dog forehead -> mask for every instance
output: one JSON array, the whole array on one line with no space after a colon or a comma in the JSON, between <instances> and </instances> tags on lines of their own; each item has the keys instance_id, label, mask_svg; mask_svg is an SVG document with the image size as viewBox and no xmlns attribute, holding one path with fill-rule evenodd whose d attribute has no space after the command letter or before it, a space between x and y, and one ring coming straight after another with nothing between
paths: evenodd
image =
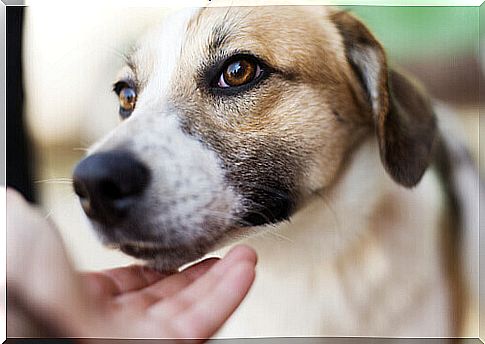
<instances>
[{"instance_id":1,"label":"dog forehead","mask_svg":"<svg viewBox=\"0 0 485 344\"><path fill-rule=\"evenodd\" d=\"M304 63L308 64L306 71L315 73L315 58L328 64L330 68L336 68L335 61L345 58L342 40L339 33L330 16L335 10L327 6L252 6L250 7L214 7L204 8L197 12L188 23L185 47L186 53L182 58L192 59L196 57L204 59L220 50L230 54L234 52L246 52L262 58L271 65L284 71L302 67L305 71Z\"/></svg>"},{"instance_id":2,"label":"dog forehead","mask_svg":"<svg viewBox=\"0 0 485 344\"><path fill-rule=\"evenodd\" d=\"M285 71L305 72L311 76L318 69L334 70L339 68L338 62L345 58L342 41L338 31L329 16L334 10L327 6L255 6L251 7L222 7L192 8L177 11L164 19L163 23L144 36L137 45L135 51L130 58L130 62L135 66L138 82L144 86L150 81L154 82L159 94L167 86L174 72L182 68L185 72L197 68L220 50L228 53L235 52L247 52L263 58L268 63ZM323 62L324 66L316 67L314 64Z\"/></svg>"},{"instance_id":3,"label":"dog forehead","mask_svg":"<svg viewBox=\"0 0 485 344\"><path fill-rule=\"evenodd\" d=\"M167 16L160 25L153 28L149 31L138 41L128 59L128 64L135 74L137 82L141 88L149 90L151 89L156 90L158 95L164 94L164 89L166 89L180 59L187 33L187 29L189 21L201 10L197 8L186 8L188 9L179 10ZM147 87L149 83L154 87ZM158 99L158 96L151 99Z\"/></svg>"}]
</instances>

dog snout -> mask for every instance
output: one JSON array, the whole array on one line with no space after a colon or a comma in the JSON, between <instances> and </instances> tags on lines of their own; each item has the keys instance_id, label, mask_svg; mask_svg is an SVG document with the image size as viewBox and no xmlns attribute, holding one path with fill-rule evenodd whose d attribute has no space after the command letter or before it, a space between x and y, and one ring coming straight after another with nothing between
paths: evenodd
<instances>
[{"instance_id":1,"label":"dog snout","mask_svg":"<svg viewBox=\"0 0 485 344\"><path fill-rule=\"evenodd\" d=\"M84 159L76 166L73 176L73 185L76 193L79 197L83 208L88 217L105 225L113 225L123 220L129 211L136 203L148 184L150 177L150 173L146 166L135 158L130 152L124 151L113 151L109 152L97 153Z\"/></svg>"}]
</instances>

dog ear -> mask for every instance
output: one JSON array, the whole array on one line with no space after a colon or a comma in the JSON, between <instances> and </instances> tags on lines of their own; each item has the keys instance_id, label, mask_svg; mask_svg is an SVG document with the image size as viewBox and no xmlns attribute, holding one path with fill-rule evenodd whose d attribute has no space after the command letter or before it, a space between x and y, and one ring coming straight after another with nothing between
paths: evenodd
<instances>
[{"instance_id":1,"label":"dog ear","mask_svg":"<svg viewBox=\"0 0 485 344\"><path fill-rule=\"evenodd\" d=\"M419 89L401 74L388 69L384 50L367 28L358 20L347 12L337 12L332 15L332 19L343 37L346 57L358 79L369 103L378 140L381 160L387 171L395 181L407 187L415 186L421 179L430 161L437 131L434 113L430 102Z\"/></svg>"}]
</instances>

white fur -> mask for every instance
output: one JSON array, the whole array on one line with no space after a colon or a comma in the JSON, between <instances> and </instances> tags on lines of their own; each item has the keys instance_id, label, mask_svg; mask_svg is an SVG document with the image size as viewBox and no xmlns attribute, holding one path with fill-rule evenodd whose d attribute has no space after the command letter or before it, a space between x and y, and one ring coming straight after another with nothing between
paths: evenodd
<instances>
[{"instance_id":1,"label":"white fur","mask_svg":"<svg viewBox=\"0 0 485 344\"><path fill-rule=\"evenodd\" d=\"M371 98L372 108L374 114L378 114L380 110L379 103L379 79L382 72L382 67L379 62L380 60L374 48L368 47L359 47L358 49L354 49L350 52L352 60L354 61L363 72L364 82L366 87L369 92Z\"/></svg>"},{"instance_id":2,"label":"white fur","mask_svg":"<svg viewBox=\"0 0 485 344\"><path fill-rule=\"evenodd\" d=\"M470 304L473 308L478 303L479 295L479 244L480 214L483 214L485 210L485 192L477 168L468 158L463 150L468 145L466 132L453 110L443 103L437 102L434 105L439 115L440 130L448 148L453 165L453 186L457 193L458 198L463 210L462 216L463 222L461 244L460 249L462 254L463 264L463 276L470 299Z\"/></svg>"},{"instance_id":3,"label":"white fur","mask_svg":"<svg viewBox=\"0 0 485 344\"><path fill-rule=\"evenodd\" d=\"M132 59L135 64L144 67L137 70L138 74L139 82L144 85L140 96L144 100L141 104L137 102L137 107L152 106L154 102L158 102L158 106L165 101L170 92L171 81L182 53L183 45L187 38L186 31L187 25L190 20L199 9L194 8L178 11L164 20L163 24L149 32L140 40L135 49Z\"/></svg>"},{"instance_id":4,"label":"white fur","mask_svg":"<svg viewBox=\"0 0 485 344\"><path fill-rule=\"evenodd\" d=\"M90 149L89 154L116 149L129 150L151 170L151 182L144 194L143 204L139 203L138 216L144 224L139 223L147 233L159 238L161 247L169 247L175 243L184 246L195 246L198 240L212 238L212 242L224 235L223 231L240 203L239 197L224 181L222 163L216 153L206 147L195 138L183 132L176 109L171 108L167 101L172 81L186 36L187 23L194 14L194 10L186 10L169 18L159 27L147 34L133 53L132 58L136 65L144 67L136 70L138 81L141 85L134 112L116 128ZM123 238L123 230L114 229L120 233L116 239L125 243L134 242L129 238ZM119 77L128 76L133 77L134 73L125 67ZM140 242L139 246L147 247L152 244Z\"/></svg>"}]
</instances>

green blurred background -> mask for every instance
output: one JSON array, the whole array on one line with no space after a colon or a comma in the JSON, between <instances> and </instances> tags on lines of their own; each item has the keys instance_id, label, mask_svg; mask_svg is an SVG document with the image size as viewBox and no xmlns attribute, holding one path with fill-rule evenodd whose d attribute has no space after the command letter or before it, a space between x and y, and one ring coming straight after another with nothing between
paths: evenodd
<instances>
[{"instance_id":1,"label":"green blurred background","mask_svg":"<svg viewBox=\"0 0 485 344\"><path fill-rule=\"evenodd\" d=\"M390 58L397 61L406 61L433 57L442 55L449 56L468 54L477 54L479 46L479 7L405 7L383 6L343 6L367 23L386 48ZM484 29L482 24L482 35Z\"/></svg>"},{"instance_id":2,"label":"green blurred background","mask_svg":"<svg viewBox=\"0 0 485 344\"><path fill-rule=\"evenodd\" d=\"M480 83L484 82L485 59L484 54L484 25L480 26L480 19L484 20L485 4L480 7L463 6L381 6L348 5L340 7L351 12L362 20L371 30L382 43L387 53L391 67L396 65L409 72L422 82L432 96L455 106L464 107L468 109L478 107L480 98Z\"/></svg>"}]
</instances>

